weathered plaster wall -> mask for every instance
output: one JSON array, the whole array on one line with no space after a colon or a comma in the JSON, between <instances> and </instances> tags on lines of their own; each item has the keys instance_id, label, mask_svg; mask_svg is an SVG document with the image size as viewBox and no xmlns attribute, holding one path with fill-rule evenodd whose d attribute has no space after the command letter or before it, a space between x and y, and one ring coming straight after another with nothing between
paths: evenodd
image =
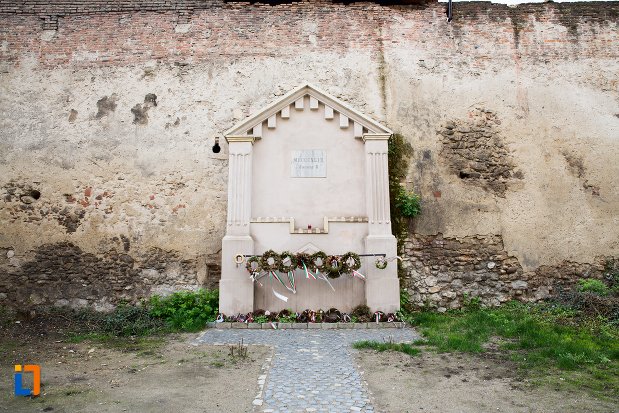
<instances>
[{"instance_id":1,"label":"weathered plaster wall","mask_svg":"<svg viewBox=\"0 0 619 413\"><path fill-rule=\"evenodd\" d=\"M97 302L103 306L121 297L131 299L154 292L212 284L217 278L219 253L225 222L227 166L225 142L221 154L212 154L213 138L245 116L306 80L316 84L403 134L414 148L407 185L423 195L424 214L412 224L410 240L442 238L455 247L487 239L519 270L485 301L497 300L499 295L535 297L545 274L572 265L598 265L599 257L619 256L619 3L534 4L513 8L485 3L457 3L453 23L445 22L444 5L382 6L370 3L339 4L310 2L278 5L189 1L176 3L120 1L49 5L42 1L1 2L0 15L0 300L36 304ZM432 287L419 281L431 276L463 280L463 288L453 290L459 298L468 287L460 269L440 263L408 266L405 282L413 295ZM409 262L415 254L409 244Z\"/></svg>"}]
</instances>

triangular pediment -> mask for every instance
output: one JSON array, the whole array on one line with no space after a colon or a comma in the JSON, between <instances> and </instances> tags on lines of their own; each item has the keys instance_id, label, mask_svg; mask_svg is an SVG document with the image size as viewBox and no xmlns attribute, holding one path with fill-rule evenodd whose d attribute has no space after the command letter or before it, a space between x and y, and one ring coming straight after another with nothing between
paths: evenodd
<instances>
[{"instance_id":1,"label":"triangular pediment","mask_svg":"<svg viewBox=\"0 0 619 413\"><path fill-rule=\"evenodd\" d=\"M312 243L308 243L306 244L300 248L295 251L296 254L303 253L310 254L310 255L320 251L320 249Z\"/></svg>"},{"instance_id":2,"label":"triangular pediment","mask_svg":"<svg viewBox=\"0 0 619 413\"><path fill-rule=\"evenodd\" d=\"M240 122L223 134L226 139L234 137L253 137L257 139L261 138L263 128L273 129L277 128L278 114L280 120L287 119L296 112L307 110L323 111L325 120L338 122L341 129L353 128L355 138L361 138L365 135L391 135L392 131L386 127L352 108L344 102L309 84L304 84Z\"/></svg>"}]
</instances>

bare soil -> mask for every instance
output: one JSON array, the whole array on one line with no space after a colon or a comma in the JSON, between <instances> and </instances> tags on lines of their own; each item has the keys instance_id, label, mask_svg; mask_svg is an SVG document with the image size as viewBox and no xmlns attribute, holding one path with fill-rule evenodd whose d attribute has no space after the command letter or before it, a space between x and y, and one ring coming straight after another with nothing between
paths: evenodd
<instances>
[{"instance_id":1,"label":"bare soil","mask_svg":"<svg viewBox=\"0 0 619 413\"><path fill-rule=\"evenodd\" d=\"M84 341L76 344L71 343L62 325L46 326L31 322L23 322L15 325L0 325L0 412L32 412L41 411L64 412L234 412L251 412L253 399L258 391L257 378L264 360L272 352L268 347L250 346L247 358L231 357L227 346L194 346L189 343L197 334L181 334L143 339L129 339L106 341ZM14 364L41 364L41 396L34 398L13 396L13 378Z\"/></svg>"},{"instance_id":2,"label":"bare soil","mask_svg":"<svg viewBox=\"0 0 619 413\"><path fill-rule=\"evenodd\" d=\"M619 412L619 405L611 401L599 400L584 392L556 390L548 386L533 385L520 377L516 365L493 355L439 354L426 349L420 356L414 357L398 352L377 352L370 349L356 352L356 360L369 388L376 411L386 413L439 412L444 413L484 413L488 412L519 413L602 413Z\"/></svg>"}]
</instances>

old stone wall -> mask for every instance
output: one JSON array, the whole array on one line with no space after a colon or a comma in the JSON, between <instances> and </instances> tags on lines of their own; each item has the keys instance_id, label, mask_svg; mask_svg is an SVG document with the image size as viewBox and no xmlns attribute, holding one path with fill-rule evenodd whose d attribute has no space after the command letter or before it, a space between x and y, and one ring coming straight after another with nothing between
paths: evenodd
<instances>
[{"instance_id":1,"label":"old stone wall","mask_svg":"<svg viewBox=\"0 0 619 413\"><path fill-rule=\"evenodd\" d=\"M424 213L412 223L407 246L405 284L416 302L432 301L442 308L459 305L464 293L478 294L491 304L514 296L534 298L566 272L572 274L564 284L599 264L600 257L618 256L619 166L619 2L527 4L513 8L489 3L455 3L453 21L447 24L443 4L391 5L313 1L273 5L215 1L8 1L0 0L0 298L2 304L35 305L49 304L96 305L103 308L122 299L133 300L154 292L216 285L226 210L227 148L224 141L219 155L211 151L214 139L233 124L304 81L314 83L404 135L413 148L406 186L422 195ZM435 249L433 242L440 237L449 248Z\"/></svg>"},{"instance_id":2,"label":"old stone wall","mask_svg":"<svg viewBox=\"0 0 619 413\"><path fill-rule=\"evenodd\" d=\"M439 233L435 235L424 235L414 234L404 242L404 256L402 266L406 274L402 280L403 286L409 293L413 307L428 307L443 311L460 307L468 301L478 298L485 305L498 305L510 300L535 301L547 298L563 289L573 287L577 280L583 278L593 278L602 279L606 263L611 257L596 257L592 263L582 263L564 262L558 265L540 267L534 272L524 271L517 258L506 252L500 235L477 235L460 238L448 238Z\"/></svg>"}]
</instances>

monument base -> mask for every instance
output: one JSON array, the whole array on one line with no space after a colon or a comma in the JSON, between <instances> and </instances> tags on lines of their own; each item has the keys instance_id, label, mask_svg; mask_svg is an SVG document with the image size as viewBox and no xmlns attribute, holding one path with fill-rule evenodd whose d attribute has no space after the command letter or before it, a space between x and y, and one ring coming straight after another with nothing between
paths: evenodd
<instances>
[{"instance_id":1,"label":"monument base","mask_svg":"<svg viewBox=\"0 0 619 413\"><path fill-rule=\"evenodd\" d=\"M238 254L253 254L254 250L254 240L249 236L232 236L228 235L223 238L222 245L222 262L221 279L219 283L219 312L229 315L233 315L241 313L245 314L254 310L254 287L253 283L250 279L244 263L237 265L234 258Z\"/></svg>"},{"instance_id":2,"label":"monument base","mask_svg":"<svg viewBox=\"0 0 619 413\"><path fill-rule=\"evenodd\" d=\"M395 312L400 309L400 288L397 270L397 261L390 261L385 269L377 269L373 262L368 266L367 273L367 278L365 282L366 304L372 311L382 311L386 313ZM389 257L395 257L397 254L397 239L392 235L371 236L365 238L365 247L366 253L384 253Z\"/></svg>"}]
</instances>

